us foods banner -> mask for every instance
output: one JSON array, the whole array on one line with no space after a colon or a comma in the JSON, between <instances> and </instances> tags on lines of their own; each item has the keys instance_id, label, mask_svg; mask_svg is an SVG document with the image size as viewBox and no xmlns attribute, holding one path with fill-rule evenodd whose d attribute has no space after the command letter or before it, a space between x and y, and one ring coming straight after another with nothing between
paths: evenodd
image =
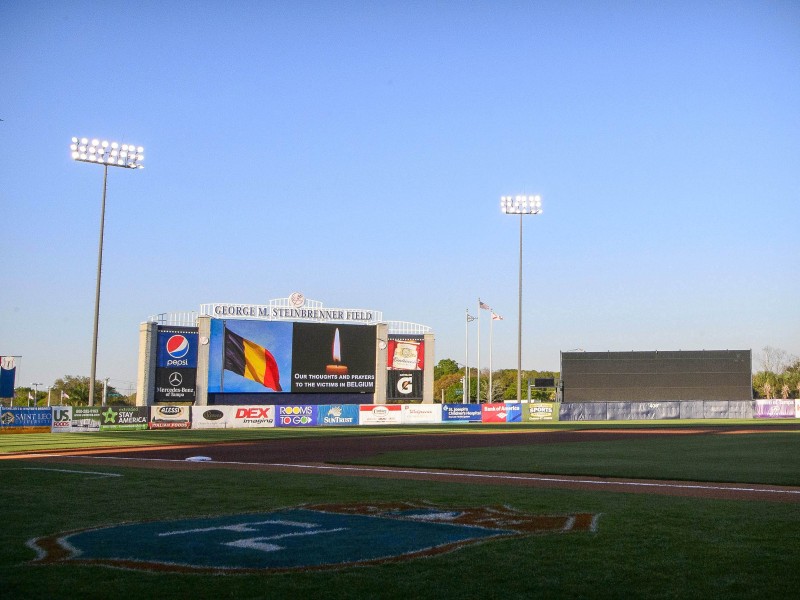
<instances>
[{"instance_id":1,"label":"us foods banner","mask_svg":"<svg viewBox=\"0 0 800 600\"><path fill-rule=\"evenodd\" d=\"M264 393L287 392L310 393L375 393L375 326L293 322L211 319L208 393Z\"/></svg>"}]
</instances>

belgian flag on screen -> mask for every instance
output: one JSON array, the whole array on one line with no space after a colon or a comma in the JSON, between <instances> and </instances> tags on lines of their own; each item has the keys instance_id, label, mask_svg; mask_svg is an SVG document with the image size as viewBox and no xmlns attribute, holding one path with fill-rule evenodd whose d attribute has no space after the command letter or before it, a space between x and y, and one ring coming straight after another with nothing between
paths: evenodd
<instances>
[{"instance_id":1,"label":"belgian flag on screen","mask_svg":"<svg viewBox=\"0 0 800 600\"><path fill-rule=\"evenodd\" d=\"M281 393L280 379L278 365L272 354L265 348L251 341L244 338L225 328L224 359L224 369L228 370L259 383L268 388Z\"/></svg>"}]
</instances>

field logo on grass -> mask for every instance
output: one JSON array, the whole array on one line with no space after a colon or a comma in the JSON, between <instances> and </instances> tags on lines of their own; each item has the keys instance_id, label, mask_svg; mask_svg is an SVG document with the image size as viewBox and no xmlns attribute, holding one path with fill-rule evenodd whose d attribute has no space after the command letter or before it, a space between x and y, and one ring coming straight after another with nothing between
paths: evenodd
<instances>
[{"instance_id":1,"label":"field logo on grass","mask_svg":"<svg viewBox=\"0 0 800 600\"><path fill-rule=\"evenodd\" d=\"M445 508L423 503L385 503L366 505L308 505L265 513L116 525L31 540L28 545L39 553L35 563L86 564L151 571L227 574L341 568L350 566L380 564L453 551L466 545L487 541L542 534L596 531L598 515L586 513L548 516L526 514L506 507L487 508Z\"/></svg>"}]
</instances>

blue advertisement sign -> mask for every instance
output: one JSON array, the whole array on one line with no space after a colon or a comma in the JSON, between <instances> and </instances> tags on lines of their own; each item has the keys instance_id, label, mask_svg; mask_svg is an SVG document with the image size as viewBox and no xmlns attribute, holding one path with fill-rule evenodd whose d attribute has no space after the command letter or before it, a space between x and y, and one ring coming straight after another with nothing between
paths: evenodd
<instances>
[{"instance_id":1,"label":"blue advertisement sign","mask_svg":"<svg viewBox=\"0 0 800 600\"><path fill-rule=\"evenodd\" d=\"M318 416L318 405L282 405L275 407L277 412L276 425L282 427L307 427L316 425Z\"/></svg>"},{"instance_id":2,"label":"blue advertisement sign","mask_svg":"<svg viewBox=\"0 0 800 600\"><path fill-rule=\"evenodd\" d=\"M159 329L158 336L157 367L166 368L197 368L198 333L196 328L176 328Z\"/></svg>"},{"instance_id":3,"label":"blue advertisement sign","mask_svg":"<svg viewBox=\"0 0 800 600\"><path fill-rule=\"evenodd\" d=\"M482 419L482 413L480 405L476 404L442 404L442 422L459 423L481 423Z\"/></svg>"},{"instance_id":4,"label":"blue advertisement sign","mask_svg":"<svg viewBox=\"0 0 800 600\"><path fill-rule=\"evenodd\" d=\"M0 417L0 425L5 430L10 431L31 433L36 432L49 432L52 424L52 409L49 407L14 407L10 408L3 408Z\"/></svg>"},{"instance_id":5,"label":"blue advertisement sign","mask_svg":"<svg viewBox=\"0 0 800 600\"><path fill-rule=\"evenodd\" d=\"M519 403L505 402L506 418L506 423L515 422L522 422L522 405Z\"/></svg>"},{"instance_id":6,"label":"blue advertisement sign","mask_svg":"<svg viewBox=\"0 0 800 600\"><path fill-rule=\"evenodd\" d=\"M317 424L321 426L350 426L359 424L359 406L354 404L337 404L335 405L320 405L318 409Z\"/></svg>"}]
</instances>

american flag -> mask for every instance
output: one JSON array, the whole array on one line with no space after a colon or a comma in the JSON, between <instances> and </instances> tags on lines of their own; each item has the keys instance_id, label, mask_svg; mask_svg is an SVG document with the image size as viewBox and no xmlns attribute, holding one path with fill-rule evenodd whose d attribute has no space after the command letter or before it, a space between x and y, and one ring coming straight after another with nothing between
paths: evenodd
<instances>
[{"instance_id":1,"label":"american flag","mask_svg":"<svg viewBox=\"0 0 800 600\"><path fill-rule=\"evenodd\" d=\"M479 299L479 308L482 309L489 310L491 311L492 309L486 304Z\"/></svg>"}]
</instances>

